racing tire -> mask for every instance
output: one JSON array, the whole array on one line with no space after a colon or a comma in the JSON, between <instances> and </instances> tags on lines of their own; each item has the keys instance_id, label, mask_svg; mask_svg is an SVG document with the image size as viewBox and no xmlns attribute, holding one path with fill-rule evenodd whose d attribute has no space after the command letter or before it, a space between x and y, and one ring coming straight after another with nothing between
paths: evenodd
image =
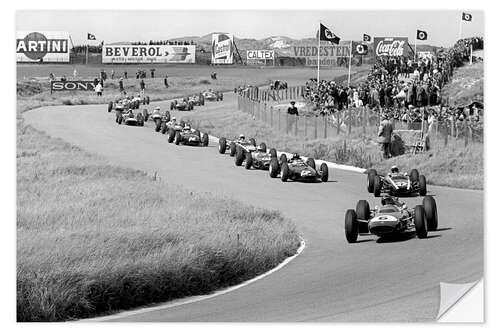
<instances>
[{"instance_id":1,"label":"racing tire","mask_svg":"<svg viewBox=\"0 0 500 333\"><path fill-rule=\"evenodd\" d=\"M276 149L272 148L271 148L269 152L269 153L271 157L272 158L276 158L277 160L277 153Z\"/></svg>"},{"instance_id":2,"label":"racing tire","mask_svg":"<svg viewBox=\"0 0 500 333\"><path fill-rule=\"evenodd\" d=\"M288 159L285 153L283 153L280 155L280 159L279 160L281 165L286 164L287 164L288 160Z\"/></svg>"},{"instance_id":3,"label":"racing tire","mask_svg":"<svg viewBox=\"0 0 500 333\"><path fill-rule=\"evenodd\" d=\"M346 239L348 243L356 243L359 233L359 221L358 223L356 212L352 209L350 209L346 211L345 218L345 233Z\"/></svg>"},{"instance_id":4,"label":"racing tire","mask_svg":"<svg viewBox=\"0 0 500 333\"><path fill-rule=\"evenodd\" d=\"M155 119L155 132L159 132L161 130L161 126L162 124L161 119L157 119L159 118Z\"/></svg>"},{"instance_id":5,"label":"racing tire","mask_svg":"<svg viewBox=\"0 0 500 333\"><path fill-rule=\"evenodd\" d=\"M172 143L173 142L176 135L176 131L172 128L170 128L168 132L168 137L167 139L168 143Z\"/></svg>"},{"instance_id":6,"label":"racing tire","mask_svg":"<svg viewBox=\"0 0 500 333\"><path fill-rule=\"evenodd\" d=\"M256 142L254 138L250 138L249 142L254 146L257 147Z\"/></svg>"},{"instance_id":7,"label":"racing tire","mask_svg":"<svg viewBox=\"0 0 500 333\"><path fill-rule=\"evenodd\" d=\"M422 206L424 207L425 215L427 222L427 226L429 231L436 231L438 227L438 221L437 206L435 200L432 196L425 196L423 200Z\"/></svg>"},{"instance_id":8,"label":"racing tire","mask_svg":"<svg viewBox=\"0 0 500 333\"><path fill-rule=\"evenodd\" d=\"M220 101L223 101L223 94L221 91L220 96Z\"/></svg>"},{"instance_id":9,"label":"racing tire","mask_svg":"<svg viewBox=\"0 0 500 333\"><path fill-rule=\"evenodd\" d=\"M241 166L243 162L244 158L244 153L242 149L238 149L235 156L235 165L237 166Z\"/></svg>"},{"instance_id":10,"label":"racing tire","mask_svg":"<svg viewBox=\"0 0 500 333\"><path fill-rule=\"evenodd\" d=\"M150 97L148 96L146 96L146 105L149 105L150 103Z\"/></svg>"},{"instance_id":11,"label":"racing tire","mask_svg":"<svg viewBox=\"0 0 500 333\"><path fill-rule=\"evenodd\" d=\"M288 163L283 163L281 167L281 178L282 182L286 182L288 179L289 174L289 170Z\"/></svg>"},{"instance_id":12,"label":"racing tire","mask_svg":"<svg viewBox=\"0 0 500 333\"><path fill-rule=\"evenodd\" d=\"M261 142L259 146L259 147L263 152L267 152L267 147L266 143L262 142Z\"/></svg>"},{"instance_id":13,"label":"racing tire","mask_svg":"<svg viewBox=\"0 0 500 333\"><path fill-rule=\"evenodd\" d=\"M219 144L218 149L220 154L224 154L226 150L226 138L222 137L219 140Z\"/></svg>"},{"instance_id":14,"label":"racing tire","mask_svg":"<svg viewBox=\"0 0 500 333\"><path fill-rule=\"evenodd\" d=\"M177 145L179 145L181 140L181 134L180 132L176 132L175 137L175 141L173 142Z\"/></svg>"},{"instance_id":15,"label":"racing tire","mask_svg":"<svg viewBox=\"0 0 500 333\"><path fill-rule=\"evenodd\" d=\"M205 105L205 100L203 95L201 93L200 98L200 105L203 106Z\"/></svg>"},{"instance_id":16,"label":"racing tire","mask_svg":"<svg viewBox=\"0 0 500 333\"><path fill-rule=\"evenodd\" d=\"M170 111L166 110L168 111L165 112L166 122L169 122L171 120L171 116Z\"/></svg>"},{"instance_id":17,"label":"racing tire","mask_svg":"<svg viewBox=\"0 0 500 333\"><path fill-rule=\"evenodd\" d=\"M412 169L410 172L410 180L413 184L414 183L419 181L419 173L417 169Z\"/></svg>"},{"instance_id":18,"label":"racing tire","mask_svg":"<svg viewBox=\"0 0 500 333\"><path fill-rule=\"evenodd\" d=\"M113 102L109 102L108 105L108 112L111 112L113 108Z\"/></svg>"},{"instance_id":19,"label":"racing tire","mask_svg":"<svg viewBox=\"0 0 500 333\"><path fill-rule=\"evenodd\" d=\"M414 213L415 214L414 219L415 228L417 237L420 239L428 237L427 236L427 229L424 206L420 205L416 205Z\"/></svg>"},{"instance_id":20,"label":"racing tire","mask_svg":"<svg viewBox=\"0 0 500 333\"><path fill-rule=\"evenodd\" d=\"M367 190L368 188L368 193L373 193L374 191L374 180L377 176L377 171L374 169L369 169L367 173L367 179L368 183Z\"/></svg>"},{"instance_id":21,"label":"racing tire","mask_svg":"<svg viewBox=\"0 0 500 333\"><path fill-rule=\"evenodd\" d=\"M233 142L231 142L229 146L230 154L231 157L235 156L236 152L236 144Z\"/></svg>"},{"instance_id":22,"label":"racing tire","mask_svg":"<svg viewBox=\"0 0 500 333\"><path fill-rule=\"evenodd\" d=\"M308 159L307 157L306 164L309 166L314 169L316 169L316 167L315 160L313 158L309 157Z\"/></svg>"},{"instance_id":23,"label":"racing tire","mask_svg":"<svg viewBox=\"0 0 500 333\"><path fill-rule=\"evenodd\" d=\"M373 192L375 197L380 197L381 193L381 189L382 185L381 182L380 177L375 177L374 180L373 188Z\"/></svg>"},{"instance_id":24,"label":"racing tire","mask_svg":"<svg viewBox=\"0 0 500 333\"><path fill-rule=\"evenodd\" d=\"M143 112L144 121L147 122L149 118L149 115L147 109L144 109Z\"/></svg>"},{"instance_id":25,"label":"racing tire","mask_svg":"<svg viewBox=\"0 0 500 333\"><path fill-rule=\"evenodd\" d=\"M207 133L205 133L202 135L202 139L201 142L203 147L207 147L209 143L209 137Z\"/></svg>"},{"instance_id":26,"label":"racing tire","mask_svg":"<svg viewBox=\"0 0 500 333\"><path fill-rule=\"evenodd\" d=\"M196 130L195 129L194 134L201 138L201 134L199 130Z\"/></svg>"},{"instance_id":27,"label":"racing tire","mask_svg":"<svg viewBox=\"0 0 500 333\"><path fill-rule=\"evenodd\" d=\"M171 102L170 106L170 110L174 110L175 108L174 102Z\"/></svg>"},{"instance_id":28,"label":"racing tire","mask_svg":"<svg viewBox=\"0 0 500 333\"><path fill-rule=\"evenodd\" d=\"M278 158L271 158L269 170L270 176L271 178L275 178L278 176L280 169L279 163L277 159Z\"/></svg>"},{"instance_id":29,"label":"racing tire","mask_svg":"<svg viewBox=\"0 0 500 333\"><path fill-rule=\"evenodd\" d=\"M123 121L123 116L119 115L121 116L118 116L117 121L118 124L121 125Z\"/></svg>"},{"instance_id":30,"label":"racing tire","mask_svg":"<svg viewBox=\"0 0 500 333\"><path fill-rule=\"evenodd\" d=\"M329 171L328 167L326 163L322 163L320 166L320 170L321 180L323 182L327 182L329 177Z\"/></svg>"},{"instance_id":31,"label":"racing tire","mask_svg":"<svg viewBox=\"0 0 500 333\"><path fill-rule=\"evenodd\" d=\"M165 122L161 122L160 131L163 135L164 134L167 132L167 126Z\"/></svg>"},{"instance_id":32,"label":"racing tire","mask_svg":"<svg viewBox=\"0 0 500 333\"><path fill-rule=\"evenodd\" d=\"M426 196L427 192L426 183L426 179L424 175L420 175L418 179L419 187L419 195L422 196Z\"/></svg>"},{"instance_id":33,"label":"racing tire","mask_svg":"<svg viewBox=\"0 0 500 333\"><path fill-rule=\"evenodd\" d=\"M245 169L251 169L252 164L253 160L251 152L246 152L245 155Z\"/></svg>"},{"instance_id":34,"label":"racing tire","mask_svg":"<svg viewBox=\"0 0 500 333\"><path fill-rule=\"evenodd\" d=\"M190 111L194 109L194 106L192 102L189 102L188 105L188 111Z\"/></svg>"},{"instance_id":35,"label":"racing tire","mask_svg":"<svg viewBox=\"0 0 500 333\"><path fill-rule=\"evenodd\" d=\"M359 219L368 221L370 218L370 208L369 203L365 200L359 200L356 206L356 215ZM361 233L367 233L369 232L368 227L368 223L361 223L358 221L359 226L358 228L358 232Z\"/></svg>"}]
</instances>

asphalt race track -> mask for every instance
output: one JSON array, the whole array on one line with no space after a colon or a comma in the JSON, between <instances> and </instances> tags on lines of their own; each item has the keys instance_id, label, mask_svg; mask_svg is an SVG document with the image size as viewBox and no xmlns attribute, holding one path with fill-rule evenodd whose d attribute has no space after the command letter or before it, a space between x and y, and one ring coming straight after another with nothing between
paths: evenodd
<instances>
[{"instance_id":1,"label":"asphalt race track","mask_svg":"<svg viewBox=\"0 0 500 333\"><path fill-rule=\"evenodd\" d=\"M54 137L61 138L88 151L104 157L113 164L157 173L165 181L200 191L219 193L253 205L279 210L296 224L307 245L303 253L280 270L254 283L229 293L206 300L162 310L152 311L120 318L119 321L374 321L435 321L439 306L439 282L464 283L479 280L483 274L483 191L466 190L429 186L429 194L435 195L439 216L439 230L429 233L429 239L413 238L388 242L377 242L376 236L362 237L359 243L347 244L344 234L344 215L347 208L355 208L357 200L368 198L371 206L381 203L366 192L366 175L330 169L330 182L311 184L286 182L270 178L268 172L235 167L233 158L218 154L216 142L211 142L208 148L167 144L167 136L154 132L152 122L148 122L145 127L118 126L114 121L114 113L107 113L105 105L46 107L24 113L26 122ZM209 102L203 107L195 107L195 112L203 112L220 103L236 111L236 99L234 93L226 93L223 102ZM421 198L403 199L412 207L421 202ZM150 108L160 104L165 109L169 103L151 103ZM184 113L176 112L178 118Z\"/></svg>"}]
</instances>

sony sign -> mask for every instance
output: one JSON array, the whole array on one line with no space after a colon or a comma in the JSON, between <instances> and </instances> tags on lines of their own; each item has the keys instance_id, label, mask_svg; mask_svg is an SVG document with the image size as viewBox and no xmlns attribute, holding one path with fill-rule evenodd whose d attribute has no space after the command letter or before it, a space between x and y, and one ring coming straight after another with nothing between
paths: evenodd
<instances>
[{"instance_id":1,"label":"sony sign","mask_svg":"<svg viewBox=\"0 0 500 333\"><path fill-rule=\"evenodd\" d=\"M51 81L51 93L55 91L80 91L78 90L87 91L92 91L95 89L95 85L93 81Z\"/></svg>"}]
</instances>

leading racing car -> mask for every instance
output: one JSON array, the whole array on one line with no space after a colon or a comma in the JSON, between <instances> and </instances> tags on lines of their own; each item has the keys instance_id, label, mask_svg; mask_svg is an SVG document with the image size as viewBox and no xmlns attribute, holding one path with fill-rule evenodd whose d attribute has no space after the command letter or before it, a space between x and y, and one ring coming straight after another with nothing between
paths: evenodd
<instances>
[{"instance_id":1,"label":"leading racing car","mask_svg":"<svg viewBox=\"0 0 500 333\"><path fill-rule=\"evenodd\" d=\"M177 145L181 144L185 145L196 146L202 146L206 147L209 143L209 138L207 133L203 133L203 135L197 130L191 129L190 125L186 125L182 131L177 131L172 128L169 129L169 143L170 141L170 137L174 135L174 143Z\"/></svg>"},{"instance_id":2,"label":"leading racing car","mask_svg":"<svg viewBox=\"0 0 500 333\"><path fill-rule=\"evenodd\" d=\"M287 158L286 154L281 154L280 159L273 158L270 163L269 172L271 178L276 178L280 175L281 180L284 182L291 180L305 182L327 182L329 177L329 171L326 163L322 163L319 170L316 169L316 164L314 158L307 158L305 162L296 152L291 159Z\"/></svg>"},{"instance_id":3,"label":"leading racing car","mask_svg":"<svg viewBox=\"0 0 500 333\"><path fill-rule=\"evenodd\" d=\"M389 196L384 196L381 200L381 206L371 210L367 200L359 200L355 210L351 209L347 210L345 216L345 234L346 238L349 243L356 243L359 234L371 234L382 237L401 234L416 233L418 238L426 238L429 231L433 231L437 230L438 225L437 204L432 196L425 196L421 205L416 205L414 209L408 208L406 204L400 201L397 197Z\"/></svg>"},{"instance_id":4,"label":"leading racing car","mask_svg":"<svg viewBox=\"0 0 500 333\"><path fill-rule=\"evenodd\" d=\"M424 175L420 175L417 169L412 169L409 174L399 172L399 168L396 166L391 166L391 172L386 175L378 175L376 170L370 168L367 172L367 176L368 184L367 188L369 193L373 193L375 197L379 197L382 194L388 194L392 196L409 196L415 194L422 196L427 195L426 179Z\"/></svg>"},{"instance_id":5,"label":"leading racing car","mask_svg":"<svg viewBox=\"0 0 500 333\"><path fill-rule=\"evenodd\" d=\"M202 93L204 100L213 101L222 101L223 99L223 94L222 92L214 91L211 89L210 89L203 92Z\"/></svg>"},{"instance_id":6,"label":"leading racing car","mask_svg":"<svg viewBox=\"0 0 500 333\"><path fill-rule=\"evenodd\" d=\"M131 126L144 126L144 117L142 113L138 113L134 114L131 108L127 113L124 113L118 110L116 112L116 122L119 124L123 124Z\"/></svg>"},{"instance_id":7,"label":"leading racing car","mask_svg":"<svg viewBox=\"0 0 500 333\"><path fill-rule=\"evenodd\" d=\"M186 98L183 99L183 100L179 102L180 101L175 100L171 102L170 106L170 110L186 111L190 111L194 109L194 103Z\"/></svg>"}]
</instances>

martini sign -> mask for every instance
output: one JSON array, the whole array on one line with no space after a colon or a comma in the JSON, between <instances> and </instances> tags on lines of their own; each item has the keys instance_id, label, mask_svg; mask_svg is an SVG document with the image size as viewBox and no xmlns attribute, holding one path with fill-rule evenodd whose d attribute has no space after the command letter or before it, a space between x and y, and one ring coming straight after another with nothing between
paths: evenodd
<instances>
[{"instance_id":1,"label":"martini sign","mask_svg":"<svg viewBox=\"0 0 500 333\"><path fill-rule=\"evenodd\" d=\"M16 31L16 62L59 62L68 63L70 60L69 33L67 32L48 31L42 32Z\"/></svg>"}]
</instances>

